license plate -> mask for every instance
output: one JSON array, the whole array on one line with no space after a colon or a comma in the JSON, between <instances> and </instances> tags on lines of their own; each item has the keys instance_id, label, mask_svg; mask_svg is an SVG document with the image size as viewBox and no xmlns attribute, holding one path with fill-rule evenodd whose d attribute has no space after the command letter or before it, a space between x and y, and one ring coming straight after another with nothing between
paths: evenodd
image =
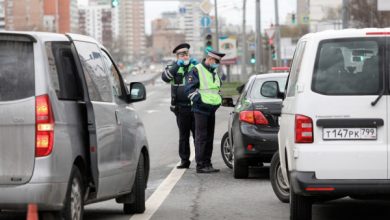
<instances>
[{"instance_id":1,"label":"license plate","mask_svg":"<svg viewBox=\"0 0 390 220\"><path fill-rule=\"evenodd\" d=\"M377 138L377 128L323 128L323 140L376 140Z\"/></svg>"}]
</instances>

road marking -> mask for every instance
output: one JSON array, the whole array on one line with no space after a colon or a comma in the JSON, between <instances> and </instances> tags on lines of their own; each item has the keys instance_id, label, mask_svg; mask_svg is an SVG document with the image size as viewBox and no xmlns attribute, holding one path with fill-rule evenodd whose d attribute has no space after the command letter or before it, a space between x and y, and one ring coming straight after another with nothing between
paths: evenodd
<instances>
[{"instance_id":1,"label":"road marking","mask_svg":"<svg viewBox=\"0 0 390 220\"><path fill-rule=\"evenodd\" d=\"M178 169L177 170L176 165L171 172L160 185L157 189L149 198L146 202L146 209L144 213L142 214L137 214L132 216L129 220L149 220L159 208L168 196L172 190L173 188L181 178L187 169ZM191 163L193 161L195 156L195 152L192 138L190 139L191 155L190 159Z\"/></svg>"}]
</instances>

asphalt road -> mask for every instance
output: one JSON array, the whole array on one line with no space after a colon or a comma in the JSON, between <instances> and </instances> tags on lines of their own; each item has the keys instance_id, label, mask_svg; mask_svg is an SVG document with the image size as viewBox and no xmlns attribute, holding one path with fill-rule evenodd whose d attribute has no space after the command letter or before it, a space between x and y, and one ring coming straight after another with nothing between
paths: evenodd
<instances>
[{"instance_id":1,"label":"asphalt road","mask_svg":"<svg viewBox=\"0 0 390 220\"><path fill-rule=\"evenodd\" d=\"M226 167L222 160L220 150L220 140L227 128L227 119L231 109L222 107L217 111L215 138L214 142L213 163L216 168L220 168L222 172L215 174L196 174L195 169L195 163L191 163L191 168L187 170L154 214L151 219L156 220L162 219L179 220L227 219L232 220L258 219L265 220L284 220L289 219L289 205L279 202L274 195L269 181L268 168L259 168L251 169L249 179L241 180L235 180L232 175L232 170ZM148 199L155 192L158 187L174 168L179 159L178 154L178 131L173 113L169 112L170 98L170 87L158 81L153 85L147 86L147 101L134 104L144 122L150 147L151 169L147 192ZM390 219L390 203L385 201L363 201L348 199L313 205L313 220L337 220L354 219L358 220L369 219ZM114 200L86 206L84 220L99 220L103 219L118 220L129 220L132 216L122 214L122 205L116 204ZM25 219L25 213L3 212L0 216L0 220L20 220Z\"/></svg>"}]
</instances>

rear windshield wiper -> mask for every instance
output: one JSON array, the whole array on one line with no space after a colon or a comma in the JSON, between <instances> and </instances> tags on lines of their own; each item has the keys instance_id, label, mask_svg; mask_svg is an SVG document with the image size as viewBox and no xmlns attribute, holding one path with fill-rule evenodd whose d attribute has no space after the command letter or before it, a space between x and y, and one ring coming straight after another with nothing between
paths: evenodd
<instances>
[{"instance_id":1,"label":"rear windshield wiper","mask_svg":"<svg viewBox=\"0 0 390 220\"><path fill-rule=\"evenodd\" d=\"M375 106L384 94L385 93L385 89L384 88L376 99L376 100L370 103L372 104L370 105Z\"/></svg>"}]
</instances>

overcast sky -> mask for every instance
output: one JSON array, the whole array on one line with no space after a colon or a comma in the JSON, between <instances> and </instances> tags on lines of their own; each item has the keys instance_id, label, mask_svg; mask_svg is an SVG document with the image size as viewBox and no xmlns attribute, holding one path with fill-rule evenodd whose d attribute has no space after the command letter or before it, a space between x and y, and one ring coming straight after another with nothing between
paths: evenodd
<instances>
[{"instance_id":1,"label":"overcast sky","mask_svg":"<svg viewBox=\"0 0 390 220\"><path fill-rule=\"evenodd\" d=\"M161 13L167 11L178 11L179 1L168 1L164 2L161 0L152 1L154 0L150 0L145 2L145 25L147 35L151 32L151 21L157 18L161 17ZM242 24L242 5L243 0L218 0L218 13L220 17L226 18L228 24ZM274 15L274 0L261 0L261 9L262 29L269 27L272 22L273 24L275 20ZM296 12L296 0L279 0L279 17L280 23L285 23L287 13ZM247 0L247 24L251 26L255 29L255 4L256 0ZM78 0L80 4L86 4L87 0ZM214 0L210 0L210 2L214 3ZM214 16L214 11L210 14Z\"/></svg>"}]
</instances>

